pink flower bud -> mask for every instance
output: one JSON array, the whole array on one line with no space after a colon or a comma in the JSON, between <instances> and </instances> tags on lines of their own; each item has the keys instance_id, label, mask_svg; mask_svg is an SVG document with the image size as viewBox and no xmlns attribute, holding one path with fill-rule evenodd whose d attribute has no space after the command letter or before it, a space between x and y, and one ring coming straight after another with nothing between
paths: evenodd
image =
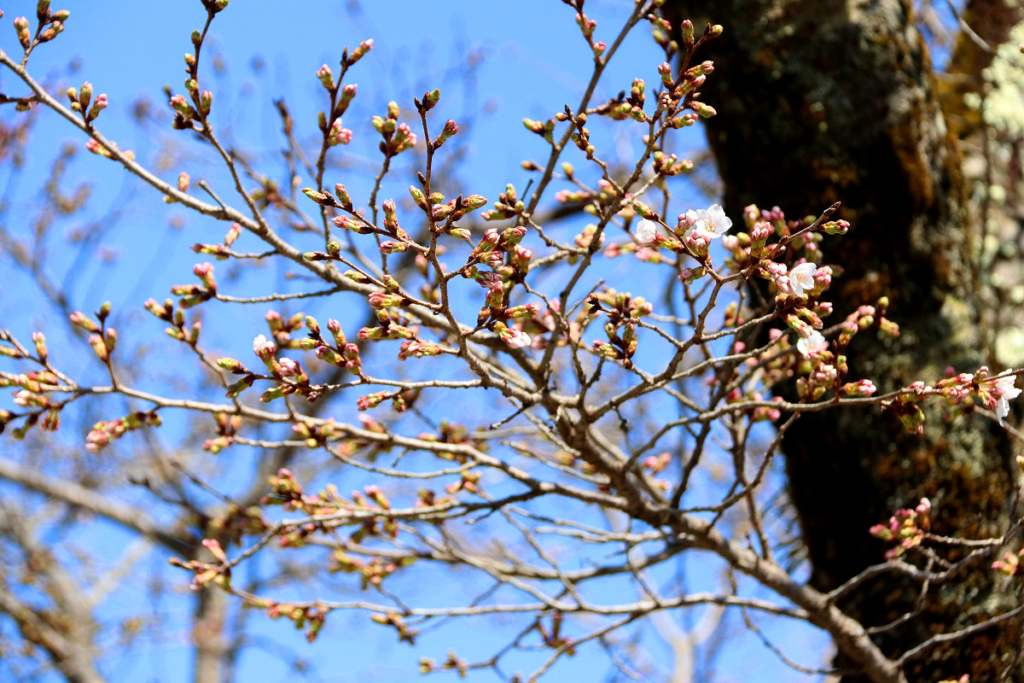
<instances>
[{"instance_id":1,"label":"pink flower bud","mask_svg":"<svg viewBox=\"0 0 1024 683\"><path fill-rule=\"evenodd\" d=\"M100 94L94 102L87 115L87 121L91 121L97 118L100 112L108 106L107 94Z\"/></svg>"},{"instance_id":2,"label":"pink flower bud","mask_svg":"<svg viewBox=\"0 0 1024 683\"><path fill-rule=\"evenodd\" d=\"M324 64L317 70L317 76L325 88L329 90L333 90L335 86L333 78L332 72L328 65Z\"/></svg>"},{"instance_id":3,"label":"pink flower bud","mask_svg":"<svg viewBox=\"0 0 1024 683\"><path fill-rule=\"evenodd\" d=\"M845 384L842 388L841 393L846 396L853 397L869 397L876 393L877 389L869 379L862 379L855 383L851 383Z\"/></svg>"},{"instance_id":4,"label":"pink flower bud","mask_svg":"<svg viewBox=\"0 0 1024 683\"><path fill-rule=\"evenodd\" d=\"M193 270L194 274L201 280L203 284L208 290L213 291L216 289L216 284L214 278L214 268L213 264L207 263L194 264Z\"/></svg>"},{"instance_id":5,"label":"pink flower bud","mask_svg":"<svg viewBox=\"0 0 1024 683\"><path fill-rule=\"evenodd\" d=\"M213 539L203 539L202 544L214 557L218 561L224 563L228 562L228 558L217 540Z\"/></svg>"},{"instance_id":6,"label":"pink flower bud","mask_svg":"<svg viewBox=\"0 0 1024 683\"><path fill-rule=\"evenodd\" d=\"M697 102L693 102L691 105L695 112L702 118L710 118L716 115L717 111L711 106L699 101Z\"/></svg>"},{"instance_id":7,"label":"pink flower bud","mask_svg":"<svg viewBox=\"0 0 1024 683\"><path fill-rule=\"evenodd\" d=\"M370 294L369 299L370 305L375 309L379 310L399 306L402 301L402 296L392 294L382 291L377 291Z\"/></svg>"},{"instance_id":8,"label":"pink flower bud","mask_svg":"<svg viewBox=\"0 0 1024 683\"><path fill-rule=\"evenodd\" d=\"M347 64L350 66L355 64L373 48L373 39L367 39L360 43L358 47L347 57Z\"/></svg>"},{"instance_id":9,"label":"pink flower bud","mask_svg":"<svg viewBox=\"0 0 1024 683\"><path fill-rule=\"evenodd\" d=\"M27 17L17 17L14 21L14 25L19 41L23 48L27 49L31 43L31 35L29 31L29 23Z\"/></svg>"},{"instance_id":10,"label":"pink flower bud","mask_svg":"<svg viewBox=\"0 0 1024 683\"><path fill-rule=\"evenodd\" d=\"M502 340L512 348L517 349L530 346L532 342L531 338L526 333L519 329L514 328L510 328L500 322L495 324L494 330Z\"/></svg>"},{"instance_id":11,"label":"pink flower bud","mask_svg":"<svg viewBox=\"0 0 1024 683\"><path fill-rule=\"evenodd\" d=\"M684 243L692 254L696 257L702 259L707 256L709 245L711 240L710 236L699 230L693 230L688 233L684 239Z\"/></svg>"},{"instance_id":12,"label":"pink flower bud","mask_svg":"<svg viewBox=\"0 0 1024 683\"><path fill-rule=\"evenodd\" d=\"M684 42L688 44L693 44L694 28L692 22L688 19L681 21L681 32Z\"/></svg>"},{"instance_id":13,"label":"pink flower bud","mask_svg":"<svg viewBox=\"0 0 1024 683\"><path fill-rule=\"evenodd\" d=\"M191 106L185 98L185 97L179 94L176 94L171 97L169 101L170 106L177 112L185 116L188 116L192 110Z\"/></svg>"},{"instance_id":14,"label":"pink flower bud","mask_svg":"<svg viewBox=\"0 0 1024 683\"><path fill-rule=\"evenodd\" d=\"M328 145L333 146L341 144L346 145L350 143L352 139L353 133L350 129L343 128L341 118L334 121L328 134Z\"/></svg>"},{"instance_id":15,"label":"pink flower bud","mask_svg":"<svg viewBox=\"0 0 1024 683\"><path fill-rule=\"evenodd\" d=\"M98 334L92 334L89 338L89 343L99 359L105 362L109 360L109 351L105 339Z\"/></svg>"},{"instance_id":16,"label":"pink flower bud","mask_svg":"<svg viewBox=\"0 0 1024 683\"><path fill-rule=\"evenodd\" d=\"M667 87L672 87L673 82L671 65L668 62L664 62L658 66L658 70L663 83Z\"/></svg>"},{"instance_id":17,"label":"pink flower bud","mask_svg":"<svg viewBox=\"0 0 1024 683\"><path fill-rule=\"evenodd\" d=\"M253 345L254 352L262 361L267 362L276 352L276 346L273 342L268 340L264 335L259 335L254 338Z\"/></svg>"},{"instance_id":18,"label":"pink flower bud","mask_svg":"<svg viewBox=\"0 0 1024 683\"><path fill-rule=\"evenodd\" d=\"M280 368L280 375L283 377L294 376L302 374L301 372L301 368L297 362L292 359L283 358L278 361Z\"/></svg>"},{"instance_id":19,"label":"pink flower bud","mask_svg":"<svg viewBox=\"0 0 1024 683\"><path fill-rule=\"evenodd\" d=\"M381 253L387 255L404 252L408 249L409 245L405 242L390 240L388 240L381 243L380 248Z\"/></svg>"},{"instance_id":20,"label":"pink flower bud","mask_svg":"<svg viewBox=\"0 0 1024 683\"><path fill-rule=\"evenodd\" d=\"M108 150L107 150L96 140L91 138L84 144L87 150L92 153L109 158L111 156Z\"/></svg>"},{"instance_id":21,"label":"pink flower bud","mask_svg":"<svg viewBox=\"0 0 1024 683\"><path fill-rule=\"evenodd\" d=\"M442 131L435 142L438 147L448 139L458 133L459 129L457 123L453 120L448 120L445 125Z\"/></svg>"},{"instance_id":22,"label":"pink flower bud","mask_svg":"<svg viewBox=\"0 0 1024 683\"><path fill-rule=\"evenodd\" d=\"M91 333L96 333L100 332L99 326L80 311L76 311L69 316L70 321L74 324Z\"/></svg>"}]
</instances>

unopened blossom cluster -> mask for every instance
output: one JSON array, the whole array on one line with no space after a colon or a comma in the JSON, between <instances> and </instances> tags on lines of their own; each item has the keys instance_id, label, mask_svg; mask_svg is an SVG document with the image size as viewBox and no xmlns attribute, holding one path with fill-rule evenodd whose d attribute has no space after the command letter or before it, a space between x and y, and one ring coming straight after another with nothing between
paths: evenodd
<instances>
[{"instance_id":1,"label":"unopened blossom cluster","mask_svg":"<svg viewBox=\"0 0 1024 683\"><path fill-rule=\"evenodd\" d=\"M1024 556L1024 548L1016 553L1010 552L1005 552L1001 560L998 560L992 563L992 569L1011 577L1015 577L1024 576L1024 567L1022 567L1021 560Z\"/></svg>"},{"instance_id":2,"label":"unopened blossom cluster","mask_svg":"<svg viewBox=\"0 0 1024 683\"><path fill-rule=\"evenodd\" d=\"M138 411L119 419L108 421L100 421L94 424L86 439L86 449L92 452L97 452L114 441L122 437L125 433L141 429L145 427L159 427L162 422L160 417L155 411L149 412Z\"/></svg>"},{"instance_id":3,"label":"unopened blossom cluster","mask_svg":"<svg viewBox=\"0 0 1024 683\"><path fill-rule=\"evenodd\" d=\"M263 505L278 505L289 511L299 511L308 515L331 515L342 518L332 526L341 526L346 523L343 518L345 512L356 514L367 511L389 509L392 503L377 485L367 485L361 490L353 490L346 499L332 483L317 493L305 493L302 486L289 469L282 469L268 480L270 491L262 500ZM395 519L388 517L382 519L363 515L350 536L351 542L358 543L370 537L382 536L393 539L399 533ZM318 532L320 525L306 524L278 537L278 546L291 548L302 547L310 536Z\"/></svg>"},{"instance_id":4,"label":"unopened blossom cluster","mask_svg":"<svg viewBox=\"0 0 1024 683\"><path fill-rule=\"evenodd\" d=\"M910 549L919 546L925 538L930 528L930 520L929 516L932 508L930 501L926 498L922 498L916 507L896 510L887 524L879 524L870 528L871 535L884 541L897 544L885 552L886 559L894 559L901 556Z\"/></svg>"},{"instance_id":5,"label":"unopened blossom cluster","mask_svg":"<svg viewBox=\"0 0 1024 683\"><path fill-rule=\"evenodd\" d=\"M908 385L891 398L884 400L882 405L898 416L908 431L919 433L923 430L925 416L919 405L923 401L940 397L946 399L952 407L970 407L976 398L984 408L993 411L1000 425L1010 412L1010 401L1020 396L1022 390L1016 387L1016 373L992 376L988 367L983 366L974 373L956 373L950 368L947 377L930 384L918 380Z\"/></svg>"}]
</instances>

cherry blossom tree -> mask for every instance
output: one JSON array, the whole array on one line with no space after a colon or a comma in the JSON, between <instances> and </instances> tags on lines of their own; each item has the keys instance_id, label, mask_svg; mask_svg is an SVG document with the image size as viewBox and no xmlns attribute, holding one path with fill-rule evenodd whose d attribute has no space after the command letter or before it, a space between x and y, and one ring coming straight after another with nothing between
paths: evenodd
<instances>
[{"instance_id":1,"label":"cherry blossom tree","mask_svg":"<svg viewBox=\"0 0 1024 683\"><path fill-rule=\"evenodd\" d=\"M861 239L839 196L802 215L805 205L737 204L734 185L723 203L685 206L673 193L678 178L695 170L679 141L728 116L711 94L722 63L707 58L731 27L676 17L665 0L631 2L615 26L598 26L579 0L563 0L561 21L576 21L574 40L593 58L585 87L544 120L525 119L517 135L542 139L547 157L521 162L527 184L463 188L448 165L465 122L436 88L408 102L390 101L366 122L352 115L375 39L366 38L314 72L323 108L315 122L294 119L285 101L278 101L286 182L280 183L228 140L215 115L221 100L207 62L210 31L224 13L246 11L221 0L197 2L184 86L165 92L169 123L187 147L218 161L214 175L145 162L103 126L108 97L89 83L57 89L32 71L32 53L59 48L75 33L69 12L40 1L34 16L13 19L23 54L0 53L6 102L22 113L8 131L46 115L64 118L97 163L118 165L137 186L216 229L217 239L193 245L192 280L138 302L166 333L105 303L77 311L50 284L43 259L5 227L3 249L66 314L38 328L0 330L1 382L12 391L0 422L9 437L29 445L22 458L0 458L0 477L65 514L91 514L131 531L140 543L124 550L129 560L155 545L175 569L171 579L194 590L195 680L231 678L246 630L226 628L227 617L289 621L311 641L336 637L330 625L349 614L413 648L420 670L538 681L568 658L603 651L622 678L693 680L697 648L724 648L727 616L797 671L876 681L1017 679L1020 657L997 651L941 661L933 655L1001 632L1017 633L1024 609L1000 598L1020 594L1020 513L1015 496L997 525L950 525L942 510L956 495L895 501L867 525L837 531L830 543L875 547L876 560L829 583L811 542L812 578L795 545L809 508L790 505L779 467L796 432L820 460L831 459L829 426L871 415L902 449L983 430L1000 443L1016 497L1022 460L1009 458L1018 370L968 355L928 364L907 381L877 357L913 354L886 289L846 289L840 247ZM24 566L25 580L0 571L0 606L32 657L47 662L69 681L106 681L98 604L131 570L132 561L117 562L83 587L71 566L41 540L51 511L1 503L0 526L11 567ZM607 66L633 31L651 34L662 59L614 98L596 96ZM835 664L801 664L770 636L782 622L825 636L835 647ZM969 624L928 620L961 576L976 576L994 608L981 615L959 594ZM502 642L484 655L455 637L448 651L423 651L422 634L467 621L493 629ZM856 600L895 584L913 598L884 624ZM373 138L380 155L369 174L335 164L359 138ZM299 289L266 292L265 279L239 279L267 263L285 264ZM180 366L160 370L156 348L174 349L200 380L182 386ZM66 321L92 368L65 345L51 351L47 338ZM663 668L646 648L652 636L670 643L677 661ZM88 477L57 475L53 464L77 459L94 464ZM61 192L59 161L47 189L55 206L74 206ZM842 482L821 480L816 496L841 496ZM261 321L262 332L242 335L236 315ZM620 283L614 270L625 261L644 274ZM627 159L614 148L615 135L633 142ZM943 214L942 236L955 230L952 216ZM76 430L77 415L90 416L91 428ZM8 154L27 144L11 134ZM907 623L913 637L890 638Z\"/></svg>"}]
</instances>

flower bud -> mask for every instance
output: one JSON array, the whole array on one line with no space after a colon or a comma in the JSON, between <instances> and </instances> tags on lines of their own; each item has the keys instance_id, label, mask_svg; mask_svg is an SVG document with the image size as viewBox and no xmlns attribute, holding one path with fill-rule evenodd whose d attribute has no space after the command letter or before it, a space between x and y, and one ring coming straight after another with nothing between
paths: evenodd
<instances>
[{"instance_id":1,"label":"flower bud","mask_svg":"<svg viewBox=\"0 0 1024 683\"><path fill-rule=\"evenodd\" d=\"M39 360L44 363L46 362L48 355L48 351L45 336L42 332L38 331L32 333L32 338L37 354Z\"/></svg>"},{"instance_id":2,"label":"flower bud","mask_svg":"<svg viewBox=\"0 0 1024 683\"><path fill-rule=\"evenodd\" d=\"M840 220L838 221L830 221L820 226L820 230L831 235L845 235L850 227L850 223L844 220Z\"/></svg>"},{"instance_id":3,"label":"flower bud","mask_svg":"<svg viewBox=\"0 0 1024 683\"><path fill-rule=\"evenodd\" d=\"M406 251L409 245L406 243L392 240L388 240L381 243L380 250L382 254L389 255Z\"/></svg>"},{"instance_id":4,"label":"flower bud","mask_svg":"<svg viewBox=\"0 0 1024 683\"><path fill-rule=\"evenodd\" d=\"M381 403L389 398L391 392L387 391L381 391L361 397L357 399L357 406L359 411L363 411L377 407ZM367 487L369 490L371 487Z\"/></svg>"},{"instance_id":5,"label":"flower bud","mask_svg":"<svg viewBox=\"0 0 1024 683\"><path fill-rule=\"evenodd\" d=\"M848 383L843 386L841 390L842 395L850 397L869 397L876 393L877 389L869 379L863 379L853 383Z\"/></svg>"},{"instance_id":6,"label":"flower bud","mask_svg":"<svg viewBox=\"0 0 1024 683\"><path fill-rule=\"evenodd\" d=\"M702 102L693 102L692 107L701 118L709 118L716 115L717 111L712 107Z\"/></svg>"},{"instance_id":7,"label":"flower bud","mask_svg":"<svg viewBox=\"0 0 1024 683\"><path fill-rule=\"evenodd\" d=\"M187 117L192 111L191 105L188 102L182 95L178 94L171 97L169 101L170 106L177 112Z\"/></svg>"},{"instance_id":8,"label":"flower bud","mask_svg":"<svg viewBox=\"0 0 1024 683\"><path fill-rule=\"evenodd\" d=\"M543 135L545 131L545 126L543 122L535 121L528 118L523 118L523 125L530 131L540 135Z\"/></svg>"},{"instance_id":9,"label":"flower bud","mask_svg":"<svg viewBox=\"0 0 1024 683\"><path fill-rule=\"evenodd\" d=\"M514 319L527 318L534 318L540 313L540 305L535 303L534 303L511 307L505 310L505 314L509 317Z\"/></svg>"},{"instance_id":10,"label":"flower bud","mask_svg":"<svg viewBox=\"0 0 1024 683\"><path fill-rule=\"evenodd\" d=\"M216 290L216 285L214 277L214 268L213 264L207 263L201 263L199 264L195 264L193 268L194 275L199 278L205 287L212 292Z\"/></svg>"},{"instance_id":11,"label":"flower bud","mask_svg":"<svg viewBox=\"0 0 1024 683\"><path fill-rule=\"evenodd\" d=\"M682 282L687 285L693 284L697 280L704 276L708 270L703 266L693 269L689 268L685 268L680 272L679 279Z\"/></svg>"},{"instance_id":12,"label":"flower bud","mask_svg":"<svg viewBox=\"0 0 1024 683\"><path fill-rule=\"evenodd\" d=\"M453 120L448 120L445 125L442 131L435 142L435 145L439 147L441 145L451 137L458 133L459 129L457 123Z\"/></svg>"},{"instance_id":13,"label":"flower bud","mask_svg":"<svg viewBox=\"0 0 1024 683\"><path fill-rule=\"evenodd\" d=\"M514 226L505 230L502 234L499 243L503 251L507 251L519 244L527 231L526 226Z\"/></svg>"},{"instance_id":14,"label":"flower bud","mask_svg":"<svg viewBox=\"0 0 1024 683\"><path fill-rule=\"evenodd\" d=\"M328 134L328 146L336 146L340 144L346 145L351 142L353 135L353 131L343 127L341 118L334 121Z\"/></svg>"},{"instance_id":15,"label":"flower bud","mask_svg":"<svg viewBox=\"0 0 1024 683\"><path fill-rule=\"evenodd\" d=\"M346 63L350 66L355 64L373 48L373 39L368 39L361 42L357 47L347 58Z\"/></svg>"},{"instance_id":16,"label":"flower bud","mask_svg":"<svg viewBox=\"0 0 1024 683\"><path fill-rule=\"evenodd\" d=\"M89 338L89 343L100 360L106 362L109 360L109 351L103 337L98 334L92 334Z\"/></svg>"},{"instance_id":17,"label":"flower bud","mask_svg":"<svg viewBox=\"0 0 1024 683\"><path fill-rule=\"evenodd\" d=\"M702 87L706 80L706 76L700 75L685 82L682 87L682 92L685 94L698 90Z\"/></svg>"},{"instance_id":18,"label":"flower bud","mask_svg":"<svg viewBox=\"0 0 1024 683\"><path fill-rule=\"evenodd\" d=\"M693 255L700 259L704 259L707 255L711 238L701 230L692 230L684 237L684 243Z\"/></svg>"},{"instance_id":19,"label":"flower bud","mask_svg":"<svg viewBox=\"0 0 1024 683\"><path fill-rule=\"evenodd\" d=\"M392 294L381 291L377 291L369 294L369 303L374 309L379 310L385 309L401 305L403 299L400 295Z\"/></svg>"},{"instance_id":20,"label":"flower bud","mask_svg":"<svg viewBox=\"0 0 1024 683\"><path fill-rule=\"evenodd\" d=\"M651 220L656 220L658 216L656 212L644 203L638 200L633 200L632 207L635 212L643 218Z\"/></svg>"},{"instance_id":21,"label":"flower bud","mask_svg":"<svg viewBox=\"0 0 1024 683\"><path fill-rule=\"evenodd\" d=\"M386 131L390 126L395 132L392 142L395 155L413 147L418 143L418 137L414 134L406 123L399 124L395 128L393 120L389 119L385 126Z\"/></svg>"},{"instance_id":22,"label":"flower bud","mask_svg":"<svg viewBox=\"0 0 1024 683\"><path fill-rule=\"evenodd\" d=\"M463 205L470 211L478 209L486 205L488 201L486 198L480 195L475 194L463 199Z\"/></svg>"},{"instance_id":23,"label":"flower bud","mask_svg":"<svg viewBox=\"0 0 1024 683\"><path fill-rule=\"evenodd\" d=\"M328 90L333 90L335 86L332 72L328 65L324 64L317 70L317 76L323 85Z\"/></svg>"},{"instance_id":24,"label":"flower bud","mask_svg":"<svg viewBox=\"0 0 1024 683\"><path fill-rule=\"evenodd\" d=\"M290 384L281 384L267 390L261 395L259 400L264 403L267 403L272 401L289 395L294 392L294 386Z\"/></svg>"},{"instance_id":25,"label":"flower bud","mask_svg":"<svg viewBox=\"0 0 1024 683\"><path fill-rule=\"evenodd\" d=\"M237 374L241 374L247 372L242 363L236 359L229 357L224 357L217 360L217 365L224 370Z\"/></svg>"},{"instance_id":26,"label":"flower bud","mask_svg":"<svg viewBox=\"0 0 1024 683\"><path fill-rule=\"evenodd\" d=\"M658 71L661 77L663 84L667 87L671 87L673 83L672 71L671 66L667 61L658 66Z\"/></svg>"},{"instance_id":27,"label":"flower bud","mask_svg":"<svg viewBox=\"0 0 1024 683\"><path fill-rule=\"evenodd\" d=\"M264 335L259 335L254 338L253 345L253 351L260 359L267 363L276 352L276 346L273 342L268 340Z\"/></svg>"},{"instance_id":28,"label":"flower bud","mask_svg":"<svg viewBox=\"0 0 1024 683\"><path fill-rule=\"evenodd\" d=\"M426 208L427 204L426 199L422 191L414 186L410 186L409 191L416 205L422 208Z\"/></svg>"},{"instance_id":29,"label":"flower bud","mask_svg":"<svg viewBox=\"0 0 1024 683\"><path fill-rule=\"evenodd\" d=\"M92 83L84 82L79 92L79 103L83 110L88 107L92 97L93 91Z\"/></svg>"},{"instance_id":30,"label":"flower bud","mask_svg":"<svg viewBox=\"0 0 1024 683\"><path fill-rule=\"evenodd\" d=\"M29 31L29 23L27 17L19 17L14 20L14 25L19 41L24 49L28 49L31 43L31 35Z\"/></svg>"},{"instance_id":31,"label":"flower bud","mask_svg":"<svg viewBox=\"0 0 1024 683\"><path fill-rule=\"evenodd\" d=\"M681 27L680 27L682 38L687 45L691 45L694 41L694 28L692 22L688 19L681 21Z\"/></svg>"},{"instance_id":32,"label":"flower bud","mask_svg":"<svg viewBox=\"0 0 1024 683\"><path fill-rule=\"evenodd\" d=\"M77 311L69 316L70 321L74 324L91 333L98 333L101 329L92 320L86 317L84 313Z\"/></svg>"},{"instance_id":33,"label":"flower bud","mask_svg":"<svg viewBox=\"0 0 1024 683\"><path fill-rule=\"evenodd\" d=\"M384 224L387 229L394 231L398 226L395 201L391 199L383 200L381 207L384 214Z\"/></svg>"},{"instance_id":34,"label":"flower bud","mask_svg":"<svg viewBox=\"0 0 1024 683\"><path fill-rule=\"evenodd\" d=\"M691 126L696 122L698 118L697 114L690 112L674 118L671 120L670 125L675 129Z\"/></svg>"},{"instance_id":35,"label":"flower bud","mask_svg":"<svg viewBox=\"0 0 1024 683\"><path fill-rule=\"evenodd\" d=\"M301 190L306 197L319 204L324 205L331 205L330 199L326 193L320 192L312 188L307 187Z\"/></svg>"},{"instance_id":36,"label":"flower bud","mask_svg":"<svg viewBox=\"0 0 1024 683\"><path fill-rule=\"evenodd\" d=\"M880 334L887 338L894 339L900 337L900 329L898 324L886 318L881 318L879 322L879 330Z\"/></svg>"},{"instance_id":37,"label":"flower bud","mask_svg":"<svg viewBox=\"0 0 1024 683\"><path fill-rule=\"evenodd\" d=\"M521 330L507 327L504 323L499 322L494 325L494 332L509 346L514 349L529 347L532 342L530 336Z\"/></svg>"},{"instance_id":38,"label":"flower bud","mask_svg":"<svg viewBox=\"0 0 1024 683\"><path fill-rule=\"evenodd\" d=\"M345 186L338 182L335 186L335 193L342 207L347 210L351 210L353 206L350 196Z\"/></svg>"}]
</instances>

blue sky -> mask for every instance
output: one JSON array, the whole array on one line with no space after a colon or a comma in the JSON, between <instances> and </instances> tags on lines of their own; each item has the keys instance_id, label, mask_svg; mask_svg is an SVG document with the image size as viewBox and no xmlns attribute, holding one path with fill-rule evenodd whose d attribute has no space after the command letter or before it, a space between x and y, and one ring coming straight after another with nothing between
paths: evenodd
<instances>
[{"instance_id":1,"label":"blue sky","mask_svg":"<svg viewBox=\"0 0 1024 683\"><path fill-rule=\"evenodd\" d=\"M213 82L215 123L225 131L223 137L280 180L280 124L271 100L286 97L301 140L312 141L323 92L314 74L323 62L336 69L342 48L374 37L375 48L352 72L360 91L344 122L356 135L340 166L327 173L328 183L344 181L354 196L364 196L378 157L369 118L393 99L411 111L412 97L438 86L443 94L434 121L455 118L464 128L445 152L465 155L458 176L466 191L494 199L509 181L522 191L528 178L519 162L547 156L544 144L522 128L521 118L545 119L579 98L589 76L591 57L567 6L554 0L520 2L509 12L489 3L382 0L360 4L321 1L295 4L289 12L270 0L237 0L215 20L204 58L208 75L212 59L223 65ZM225 226L167 207L151 189L124 175L115 165L82 151L70 165L66 184L87 183L93 191L89 208L55 225L46 273L69 287L72 307L90 311L109 298L115 304L115 323L137 343L160 346L139 382L166 389L171 379L188 383L181 356L161 339L160 327L141 307L147 297L165 298L172 284L193 282L191 243L220 241ZM181 93L184 54L203 15L199 1L149 2L141 10L128 3L97 0L66 5L73 12L64 34L32 56L30 70L60 88L87 80L111 101L97 123L104 133L173 180L182 168L228 191L218 170L196 146L180 146L184 135L170 129L163 83ZM487 656L508 634L508 625L484 619L425 634L417 652L396 644L392 632L369 627L364 615L333 617L319 643L309 648L287 623L270 623L255 614L256 635L296 649L318 666L312 680L345 681L366 672L370 681L409 681L420 654L442 659L450 644L469 659ZM108 673L112 680L184 681L189 664L185 630L191 603L173 591L161 603L169 616L166 637L120 656L113 646ZM0 187L10 187L5 220L13 231L24 230L40 197L38 189L54 156L68 143L81 147L85 139L60 118L43 111L22 176L12 186L9 169L0 168ZM55 329L56 310L41 299L33 282L0 254L0 323L27 338L30 329ZM596 101L627 89L635 76L655 85L660 54L643 23L628 39L603 79ZM795 676L734 622L729 631L740 644L720 666L721 680L788 680ZM207 342L229 354L245 359L253 335L266 330L259 309L218 305ZM217 261L221 292L248 295L301 289L306 283L287 277L288 267L274 265L230 279ZM400 579L426 601L457 600L468 591L462 572L428 573ZM817 667L824 659L828 641L809 629L772 629L803 664ZM598 38L610 41L633 0L590 0L586 12L598 22ZM558 665L552 679L602 680L609 670L605 658L586 653ZM278 658L255 650L244 658L238 680L281 681L289 676ZM622 288L657 297L657 288L635 276L633 259L616 259L596 274ZM20 54L9 20L20 14L34 15L35 2L4 2L0 48ZM97 219L105 221L116 208L118 216L100 242L82 247L68 237ZM674 181L675 211L707 206L712 200L683 180ZM149 599L143 587L126 585L109 609L112 620ZM102 527L89 532L112 555L130 541L123 532ZM140 562L145 574L186 585L182 573L166 571L162 555ZM385 184L383 197L404 197L411 170L406 168ZM87 358L79 342L56 335L51 338L52 351ZM140 127L132 122L132 105L148 100L158 119ZM639 145L628 133L610 136L615 153L628 157ZM171 419L159 437L172 443L184 436L188 421ZM703 135L697 126L681 138L683 156L702 147ZM712 571L680 567L692 583L714 583ZM235 448L231 467L245 468L256 454ZM1 72L0 90L11 95L21 92L7 72ZM84 363L82 376L102 381L101 367ZM326 317L331 307L314 301L306 310ZM238 243L242 250L257 248L248 235ZM0 441L0 452L14 448L9 441ZM622 586L608 587L610 600ZM494 680L482 672L474 680Z\"/></svg>"}]
</instances>

